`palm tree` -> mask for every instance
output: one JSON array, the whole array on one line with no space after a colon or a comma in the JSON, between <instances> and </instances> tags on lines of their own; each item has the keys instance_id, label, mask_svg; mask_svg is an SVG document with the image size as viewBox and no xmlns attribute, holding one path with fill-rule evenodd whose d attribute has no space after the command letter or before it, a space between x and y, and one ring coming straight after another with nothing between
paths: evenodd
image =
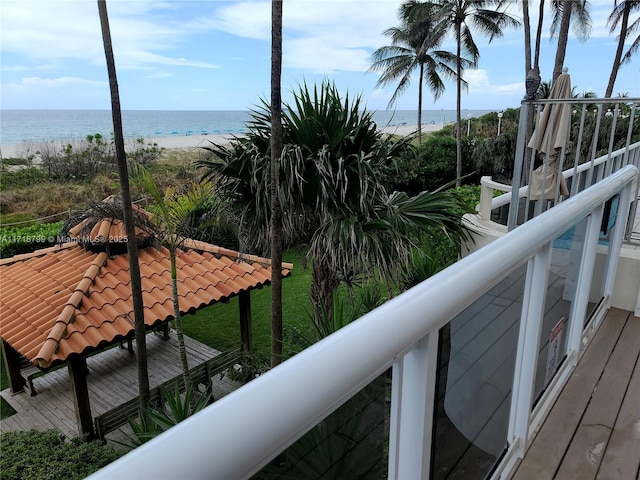
<instances>
[{"instance_id":1,"label":"palm tree","mask_svg":"<svg viewBox=\"0 0 640 480\"><path fill-rule=\"evenodd\" d=\"M535 45L532 58L531 33L529 7L530 0L523 0L522 5L524 30L525 40L524 38L525 48L525 78L532 70L539 75L539 59L541 38L544 15L544 0L540 0L539 4L538 21L536 30ZM533 152L531 149L526 149L523 161L522 176L522 184L528 184L528 173L530 170L531 159ZM530 138L533 130L535 110L529 107L526 119L525 132L525 138Z\"/></svg>"},{"instance_id":2,"label":"palm tree","mask_svg":"<svg viewBox=\"0 0 640 480\"><path fill-rule=\"evenodd\" d=\"M588 0L552 0L553 17L551 27L551 36L559 38L556 52L552 82L561 74L565 58L568 38L569 27L573 25L573 30L576 35L581 41L585 41L590 35L591 23Z\"/></svg>"},{"instance_id":3,"label":"palm tree","mask_svg":"<svg viewBox=\"0 0 640 480\"><path fill-rule=\"evenodd\" d=\"M271 238L271 264L275 267L271 269L271 366L274 367L281 362L282 354L283 325L282 320L282 269L276 267L282 264L282 209L279 201L278 164L281 160L283 147L281 84L282 50L282 23L283 5L282 0L272 0L272 10L271 97L271 141L270 174L271 224L270 234Z\"/></svg>"},{"instance_id":4,"label":"palm tree","mask_svg":"<svg viewBox=\"0 0 640 480\"><path fill-rule=\"evenodd\" d=\"M149 405L150 395L146 347L146 330L144 322L144 307L135 230L123 133L119 94L116 71L109 24L106 0L97 0L110 87L114 138L123 209L123 215L127 237L128 254L132 293L137 354L138 382L141 412L146 412Z\"/></svg>"},{"instance_id":5,"label":"palm tree","mask_svg":"<svg viewBox=\"0 0 640 480\"><path fill-rule=\"evenodd\" d=\"M206 181L191 184L185 189L181 191L169 187L163 195L148 170L140 164L134 164L133 171L133 178L153 199L157 208L154 216L150 219L155 234L169 251L174 315L174 322L185 389L189 389L190 384L189 369L179 304L179 297L177 275L177 253L185 238L193 228L194 223L194 213L201 211L205 206L209 206L214 198L211 184Z\"/></svg>"},{"instance_id":6,"label":"palm tree","mask_svg":"<svg viewBox=\"0 0 640 480\"><path fill-rule=\"evenodd\" d=\"M636 0L614 0L614 8L608 19L608 25L610 25L610 34L614 33L620 24L620 32L618 36L618 43L609 80L605 94L605 98L611 98L618 71L622 65L629 62L634 53L640 49L640 35L636 37L623 57L624 45L629 36L640 30L640 18L638 18L629 25L630 15L635 10L640 10L640 3Z\"/></svg>"},{"instance_id":7,"label":"palm tree","mask_svg":"<svg viewBox=\"0 0 640 480\"><path fill-rule=\"evenodd\" d=\"M391 45L378 48L372 55L373 63L369 70L383 72L376 85L381 86L398 81L398 85L389 102L389 107L395 104L398 98L409 86L413 72L418 68L418 142L422 142L422 119L423 83L427 85L437 101L445 89L441 74L448 78L455 78L454 66L456 57L453 53L442 50L435 50L442 42L446 33L446 24L436 16L432 4L411 0L400 7L401 26L386 29L383 34L392 38Z\"/></svg>"},{"instance_id":8,"label":"palm tree","mask_svg":"<svg viewBox=\"0 0 640 480\"><path fill-rule=\"evenodd\" d=\"M423 192L415 197L396 192L388 194L382 185L381 178L397 150L411 147L409 143L386 138L378 131L370 113L360 109L360 97L351 102L348 95L342 100L335 86L326 81L312 92L304 85L294 96L296 102L283 112L283 160L279 174L283 204L284 242L289 245L308 243L312 269L311 297L316 321L332 309L332 296L341 281L351 285L362 276L375 274L385 281L397 281L410 263L412 250L427 227L435 226L459 237L462 233L458 215L454 213L455 202L448 194ZM208 171L208 176L221 176L238 203L244 227L258 248L269 223L268 198L263 186L268 164L270 112L267 104L253 112L247 137L225 145L212 145L209 149L218 157L198 163Z\"/></svg>"},{"instance_id":9,"label":"palm tree","mask_svg":"<svg viewBox=\"0 0 640 480\"><path fill-rule=\"evenodd\" d=\"M436 0L432 2L437 6L443 16L454 33L456 44L456 55L457 59L456 70L457 83L456 124L457 160L456 171L457 179L456 184L460 186L462 175L462 143L461 122L462 60L462 54L471 61L473 66L477 66L480 54L472 34L472 27L487 35L490 43L494 38L503 36L503 27L517 27L521 24L512 16L502 11L487 8L496 5L502 5L501 1L487 0Z\"/></svg>"}]
</instances>

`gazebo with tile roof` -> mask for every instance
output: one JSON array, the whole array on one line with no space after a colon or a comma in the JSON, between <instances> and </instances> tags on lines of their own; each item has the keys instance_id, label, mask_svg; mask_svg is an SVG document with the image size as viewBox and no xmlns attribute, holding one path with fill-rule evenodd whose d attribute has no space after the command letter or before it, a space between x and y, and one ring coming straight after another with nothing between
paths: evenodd
<instances>
[{"instance_id":1,"label":"gazebo with tile roof","mask_svg":"<svg viewBox=\"0 0 640 480\"><path fill-rule=\"evenodd\" d=\"M44 371L59 365L68 365L76 402L79 434L92 433L92 420L86 381L86 356L125 340L130 341L134 334L133 308L124 224L118 219L104 219L95 223L88 236L78 237L81 228L71 229L72 241L31 253L0 260L0 336L12 394L23 391L26 382L21 373L21 365L29 363ZM250 290L270 284L271 270L269 259L240 253L203 242L185 239L177 253L180 313L191 313L217 302L225 302L234 296L238 297L242 348L251 349L251 325ZM172 299L169 251L149 240L144 228L137 231L140 246L139 256L144 306L144 320L148 331L167 326L174 316ZM289 276L293 265L282 263L283 276Z\"/></svg>"}]
</instances>

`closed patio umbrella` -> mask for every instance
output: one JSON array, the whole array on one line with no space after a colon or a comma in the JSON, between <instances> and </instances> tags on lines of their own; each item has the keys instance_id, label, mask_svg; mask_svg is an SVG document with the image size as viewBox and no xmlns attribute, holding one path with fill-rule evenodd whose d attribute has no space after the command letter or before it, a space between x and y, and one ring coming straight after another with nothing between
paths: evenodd
<instances>
[{"instance_id":1,"label":"closed patio umbrella","mask_svg":"<svg viewBox=\"0 0 640 480\"><path fill-rule=\"evenodd\" d=\"M544 161L542 165L534 170L530 184L530 199L535 200L543 199L554 200L557 186L559 195L565 195L569 193L564 179L560 171L560 154L568 141L572 111L572 105L568 103L548 103L544 108L539 117L536 127L530 140L528 146L538 152L544 154ZM565 67L554 83L549 96L549 100L558 99L571 99L571 79Z\"/></svg>"}]
</instances>

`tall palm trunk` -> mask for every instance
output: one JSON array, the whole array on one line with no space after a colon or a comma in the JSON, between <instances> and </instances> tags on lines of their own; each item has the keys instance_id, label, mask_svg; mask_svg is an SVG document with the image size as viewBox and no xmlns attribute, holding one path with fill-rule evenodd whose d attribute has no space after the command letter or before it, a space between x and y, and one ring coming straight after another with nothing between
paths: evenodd
<instances>
[{"instance_id":1,"label":"tall palm trunk","mask_svg":"<svg viewBox=\"0 0 640 480\"><path fill-rule=\"evenodd\" d=\"M562 16L559 30L557 47L554 65L554 68L552 80L552 85L562 72L566 51L568 39L568 35L572 10L573 9L572 2L574 0L563 0L562 5Z\"/></svg>"},{"instance_id":2,"label":"tall palm trunk","mask_svg":"<svg viewBox=\"0 0 640 480\"><path fill-rule=\"evenodd\" d=\"M174 316L174 322L179 353L185 390L189 388L190 381L188 361L186 351L182 321L180 313L179 302L177 276L176 247L173 246L169 248L170 255L171 271L172 289ZM195 402L195 395L193 399Z\"/></svg>"},{"instance_id":3,"label":"tall palm trunk","mask_svg":"<svg viewBox=\"0 0 640 480\"><path fill-rule=\"evenodd\" d=\"M150 393L146 347L146 330L144 322L144 308L134 221L123 133L120 103L116 71L110 32L106 0L97 0L108 73L111 96L111 104L114 133L114 139L123 208L123 216L127 238L128 255L132 294L137 356L139 399L141 412L145 412L149 405Z\"/></svg>"},{"instance_id":4,"label":"tall palm trunk","mask_svg":"<svg viewBox=\"0 0 640 480\"><path fill-rule=\"evenodd\" d=\"M418 126L418 143L421 144L422 142L422 113L423 91L423 83L424 69L424 65L421 61L419 69L419 75L418 98L418 112L417 116Z\"/></svg>"},{"instance_id":5,"label":"tall palm trunk","mask_svg":"<svg viewBox=\"0 0 640 480\"><path fill-rule=\"evenodd\" d=\"M461 22L456 22L456 44L457 42L456 53L457 57L456 64L456 80L457 84L456 99L456 187L461 186L462 170L462 150L461 143L462 139L461 132L461 100L462 78L461 41Z\"/></svg>"},{"instance_id":6,"label":"tall palm trunk","mask_svg":"<svg viewBox=\"0 0 640 480\"><path fill-rule=\"evenodd\" d=\"M627 0L624 3L624 9L623 9L621 26L616 53L614 59L613 64L608 83L604 97L607 98L611 98L613 90L621 62L625 42L627 35L628 25L631 8L631 2ZM606 110L603 107L601 114Z\"/></svg>"},{"instance_id":7,"label":"tall palm trunk","mask_svg":"<svg viewBox=\"0 0 640 480\"><path fill-rule=\"evenodd\" d=\"M542 32L544 13L544 0L540 0L539 8L538 23L536 32L535 45L533 67L539 67L540 48Z\"/></svg>"},{"instance_id":8,"label":"tall palm trunk","mask_svg":"<svg viewBox=\"0 0 640 480\"><path fill-rule=\"evenodd\" d=\"M529 8L529 0L524 0L522 5L523 13L523 20L525 36L525 77L532 68L539 68L539 60L540 42L543 22L544 4L544 0L540 0L538 23L536 31L535 44L533 55L533 64L532 59L531 34ZM528 148L525 151L521 176L521 185L525 185L529 183L529 173L533 151ZM535 110L530 104L526 120L525 131L525 138L529 139L533 132Z\"/></svg>"},{"instance_id":9,"label":"tall palm trunk","mask_svg":"<svg viewBox=\"0 0 640 480\"><path fill-rule=\"evenodd\" d=\"M282 211L279 196L279 172L278 163L282 160L283 140L281 87L282 47L282 0L272 0L272 48L271 71L271 150L270 173L271 223L270 235L271 251L271 364L273 368L282 362L282 340L283 334L282 311L282 244L283 240Z\"/></svg>"},{"instance_id":10,"label":"tall palm trunk","mask_svg":"<svg viewBox=\"0 0 640 480\"><path fill-rule=\"evenodd\" d=\"M531 38L531 31L529 9L529 0L523 0L522 3L523 20L524 36L525 58L525 75L531 70L532 66L531 59L532 55Z\"/></svg>"},{"instance_id":11,"label":"tall palm trunk","mask_svg":"<svg viewBox=\"0 0 640 480\"><path fill-rule=\"evenodd\" d=\"M339 285L339 278L336 271L320 259L313 259L312 282L310 292L312 304L314 320L319 326L323 317L330 323L333 321L333 295Z\"/></svg>"}]
</instances>

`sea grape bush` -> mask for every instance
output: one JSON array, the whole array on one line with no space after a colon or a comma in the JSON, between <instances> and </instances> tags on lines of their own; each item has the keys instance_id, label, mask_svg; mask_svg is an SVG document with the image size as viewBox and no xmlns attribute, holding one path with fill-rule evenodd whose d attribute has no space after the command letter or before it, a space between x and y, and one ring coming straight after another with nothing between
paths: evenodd
<instances>
[{"instance_id":1,"label":"sea grape bush","mask_svg":"<svg viewBox=\"0 0 640 480\"><path fill-rule=\"evenodd\" d=\"M114 172L116 167L115 155L115 145L113 139L106 139L100 133L88 136L77 142L61 145L54 142L46 142L36 145L43 171L53 180L74 181L80 181L89 180L100 174L108 175ZM162 150L156 143L148 143L142 138L136 138L128 148L127 156L128 160L148 165L158 157Z\"/></svg>"},{"instance_id":2,"label":"sea grape bush","mask_svg":"<svg viewBox=\"0 0 640 480\"><path fill-rule=\"evenodd\" d=\"M82 479L86 477L120 457L123 452L116 450L112 447L97 441L86 442L78 438L67 441L64 436L54 430L42 432L34 430L20 432L8 432L0 435L0 443L2 447L2 454L0 458L0 468L3 480L19 480L23 479L38 480L51 480L64 479L69 480Z\"/></svg>"}]
</instances>

